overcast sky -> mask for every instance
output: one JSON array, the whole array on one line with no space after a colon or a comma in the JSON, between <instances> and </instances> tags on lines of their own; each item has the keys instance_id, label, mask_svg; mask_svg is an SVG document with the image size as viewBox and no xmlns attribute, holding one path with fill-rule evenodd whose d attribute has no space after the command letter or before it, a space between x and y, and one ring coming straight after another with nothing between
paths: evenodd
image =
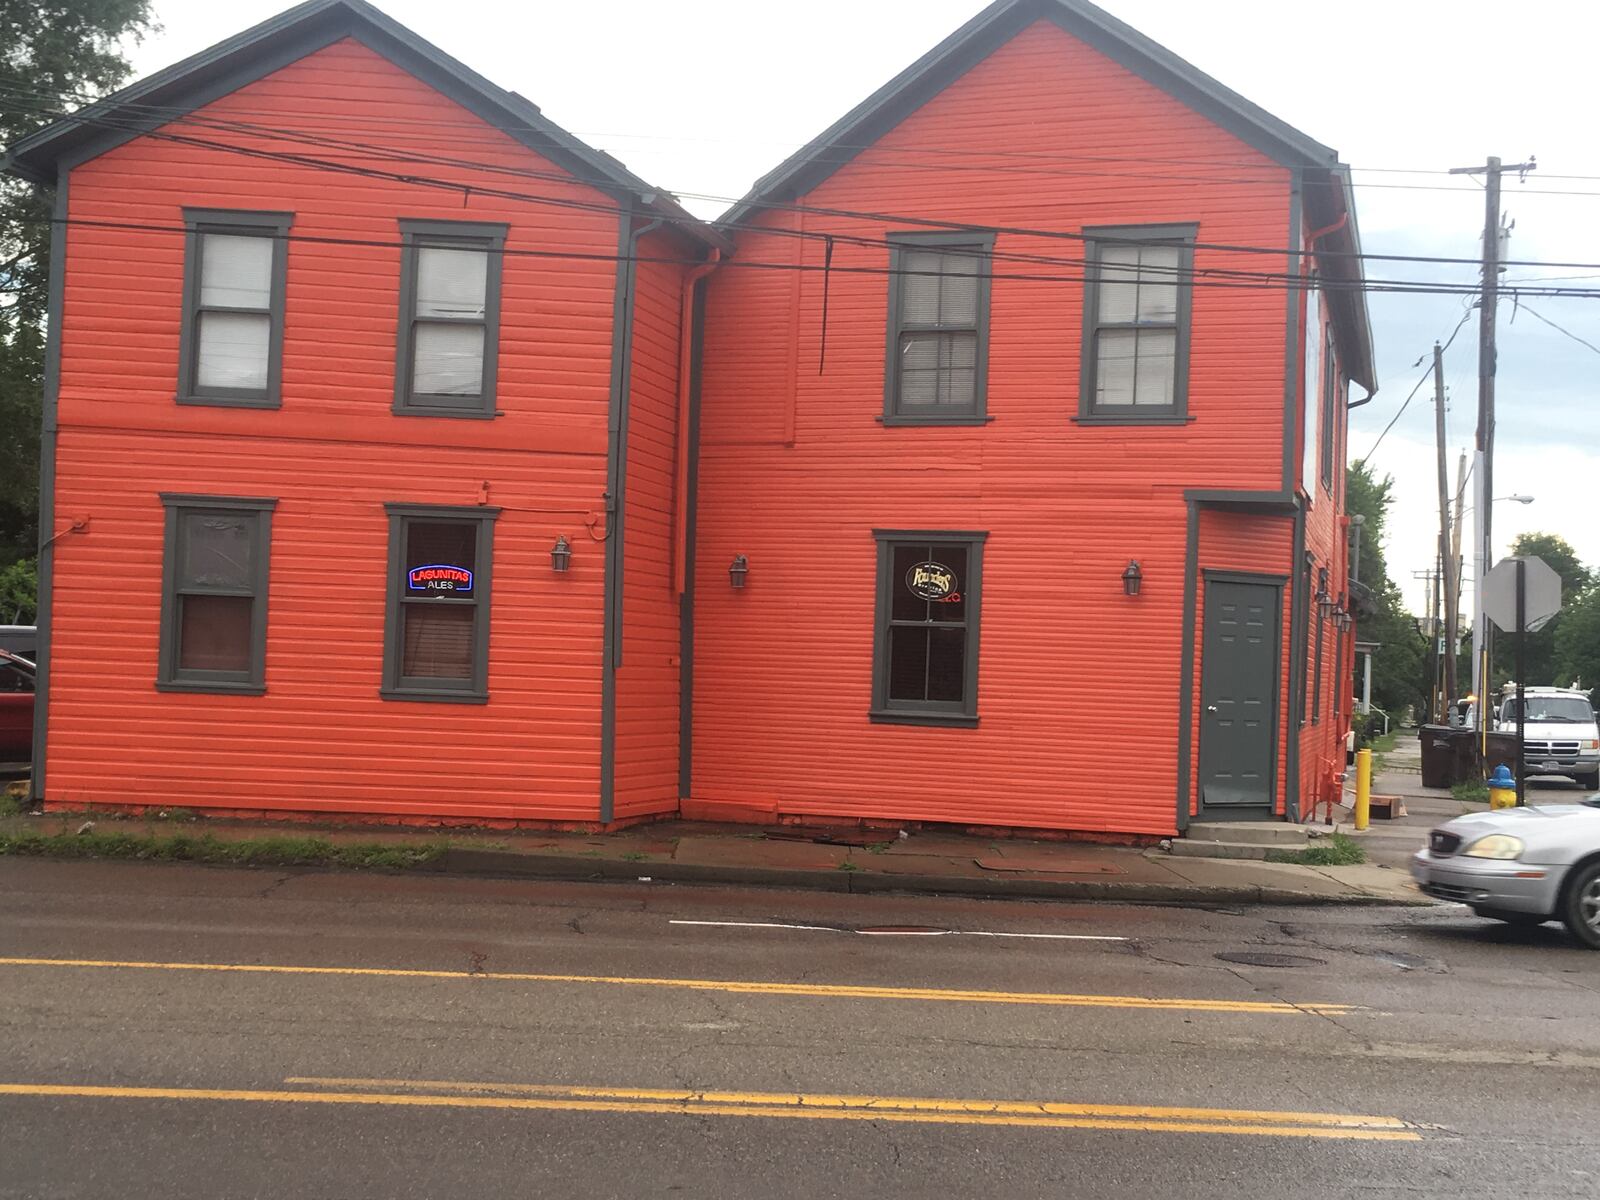
<instances>
[{"instance_id":1,"label":"overcast sky","mask_svg":"<svg viewBox=\"0 0 1600 1200\"><path fill-rule=\"evenodd\" d=\"M1511 258L1600 264L1600 137L1596 136L1595 59L1600 7L1587 0L1453 1L1446 5L1400 0L1343 0L1338 4L1298 4L1275 0L1102 0L1103 7L1342 155L1355 168L1365 250L1471 258L1479 253L1484 201L1475 184L1442 173L1496 154L1509 163L1537 155L1539 172L1505 188L1505 211L1516 220ZM810 0L797 4L742 0L534 0L382 0L386 11L491 79L532 99L554 120L712 217L757 178L984 6L983 0ZM1501 550L1522 530L1544 530L1565 536L1588 562L1600 566L1600 523L1594 515L1600 434L1600 355L1508 304L1502 306L1496 495L1532 494L1535 503L1495 505L1495 534ZM1421 587L1409 576L1432 566L1438 527L1431 389L1425 385L1385 438L1373 463L1395 476L1398 497L1388 549L1391 571L1420 608ZM1416 362L1453 331L1464 312L1461 297L1378 295L1371 301L1381 387L1375 401L1353 413L1352 450L1366 454L1422 372ZM164 30L132 52L139 75L165 66L288 6L280 0L154 0ZM1476 318L1447 354L1452 479L1456 449L1471 445L1476 407ZM1600 297L1530 301L1539 314L1600 347ZM1472 281L1473 268L1378 263L1369 275ZM1600 290L1599 265L1592 271L1511 269L1507 279L1558 275Z\"/></svg>"}]
</instances>

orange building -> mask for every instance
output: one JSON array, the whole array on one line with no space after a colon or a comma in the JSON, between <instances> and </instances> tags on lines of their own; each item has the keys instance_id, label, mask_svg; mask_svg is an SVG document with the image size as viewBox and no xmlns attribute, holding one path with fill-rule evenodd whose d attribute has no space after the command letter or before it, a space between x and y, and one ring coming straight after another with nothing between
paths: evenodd
<instances>
[{"instance_id":1,"label":"orange building","mask_svg":"<svg viewBox=\"0 0 1600 1200\"><path fill-rule=\"evenodd\" d=\"M422 820L608 823L668 814L955 822L1144 837L1178 832L1192 816L1300 814L1332 786L1351 707L1342 470L1348 381L1374 386L1349 175L1337 157L1082 0L999 0L784 164L713 226L360 0L312 0L13 145L9 168L57 192L44 463L40 696L34 785L46 802Z\"/></svg>"}]
</instances>

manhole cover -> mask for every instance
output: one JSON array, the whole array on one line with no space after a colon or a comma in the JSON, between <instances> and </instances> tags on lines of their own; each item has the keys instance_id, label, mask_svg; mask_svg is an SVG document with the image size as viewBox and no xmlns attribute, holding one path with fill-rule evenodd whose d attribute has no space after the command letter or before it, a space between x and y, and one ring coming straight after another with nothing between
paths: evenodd
<instances>
[{"instance_id":1,"label":"manhole cover","mask_svg":"<svg viewBox=\"0 0 1600 1200\"><path fill-rule=\"evenodd\" d=\"M1220 960L1245 965L1278 968L1288 968L1318 965L1325 965L1325 960L1308 956L1266 952L1224 952L1213 955Z\"/></svg>"}]
</instances>

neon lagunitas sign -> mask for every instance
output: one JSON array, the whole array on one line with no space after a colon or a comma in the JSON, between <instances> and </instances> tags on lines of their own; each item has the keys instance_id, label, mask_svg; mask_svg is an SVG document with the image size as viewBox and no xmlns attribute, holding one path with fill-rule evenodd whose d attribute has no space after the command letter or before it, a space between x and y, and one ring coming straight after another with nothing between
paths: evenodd
<instances>
[{"instance_id":1,"label":"neon lagunitas sign","mask_svg":"<svg viewBox=\"0 0 1600 1200\"><path fill-rule=\"evenodd\" d=\"M412 567L408 573L408 588L415 591L430 592L470 592L473 587L473 571L453 565L439 564Z\"/></svg>"},{"instance_id":2,"label":"neon lagunitas sign","mask_svg":"<svg viewBox=\"0 0 1600 1200\"><path fill-rule=\"evenodd\" d=\"M916 564L908 569L905 579L907 588L915 596L928 602L957 603L962 599L957 589L957 576L952 569L942 564L930 561Z\"/></svg>"}]
</instances>

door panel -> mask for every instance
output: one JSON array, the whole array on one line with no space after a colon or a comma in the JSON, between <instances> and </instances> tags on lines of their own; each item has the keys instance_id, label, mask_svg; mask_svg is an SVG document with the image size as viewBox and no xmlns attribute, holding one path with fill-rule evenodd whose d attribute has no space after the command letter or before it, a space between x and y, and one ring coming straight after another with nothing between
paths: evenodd
<instances>
[{"instance_id":1,"label":"door panel","mask_svg":"<svg viewBox=\"0 0 1600 1200\"><path fill-rule=\"evenodd\" d=\"M1201 689L1200 782L1202 812L1211 816L1221 812L1268 816L1273 808L1276 771L1276 719L1279 674L1281 590L1276 584L1210 579L1206 580Z\"/></svg>"}]
</instances>

